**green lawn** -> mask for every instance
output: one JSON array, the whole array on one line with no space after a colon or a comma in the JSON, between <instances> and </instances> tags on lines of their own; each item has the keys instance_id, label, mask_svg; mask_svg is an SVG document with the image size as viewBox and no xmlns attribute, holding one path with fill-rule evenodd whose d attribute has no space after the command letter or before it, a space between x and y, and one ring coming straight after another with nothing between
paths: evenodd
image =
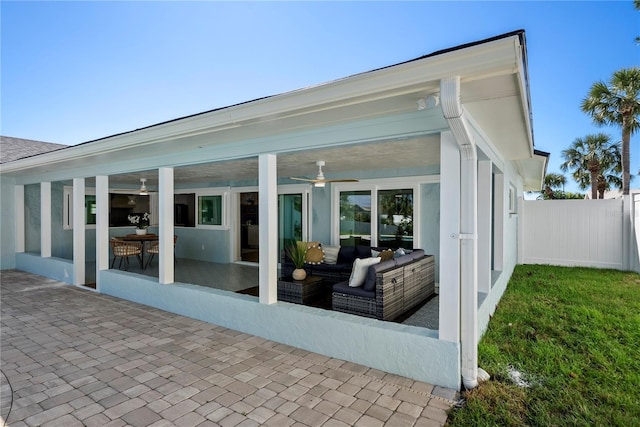
<instances>
[{"instance_id":1,"label":"green lawn","mask_svg":"<svg viewBox=\"0 0 640 427\"><path fill-rule=\"evenodd\" d=\"M518 266L479 346L479 366L491 374L491 380L465 395L466 402L462 409L451 410L448 426L640 426L640 275L634 273L584 268L528 266ZM515 385L512 372L518 371L527 386Z\"/></svg>"}]
</instances>

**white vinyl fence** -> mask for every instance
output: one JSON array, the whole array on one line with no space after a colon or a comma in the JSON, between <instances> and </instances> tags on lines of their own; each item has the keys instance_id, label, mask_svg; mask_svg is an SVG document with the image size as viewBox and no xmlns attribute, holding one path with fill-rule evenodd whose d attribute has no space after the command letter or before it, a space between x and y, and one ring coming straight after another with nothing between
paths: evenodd
<instances>
[{"instance_id":1,"label":"white vinyl fence","mask_svg":"<svg viewBox=\"0 0 640 427\"><path fill-rule=\"evenodd\" d=\"M583 266L640 271L637 248L640 241L640 195L632 195L628 200L633 202L625 204L623 199L607 200L579 200L523 201L519 216L519 244L520 264L544 264L570 266Z\"/></svg>"}]
</instances>

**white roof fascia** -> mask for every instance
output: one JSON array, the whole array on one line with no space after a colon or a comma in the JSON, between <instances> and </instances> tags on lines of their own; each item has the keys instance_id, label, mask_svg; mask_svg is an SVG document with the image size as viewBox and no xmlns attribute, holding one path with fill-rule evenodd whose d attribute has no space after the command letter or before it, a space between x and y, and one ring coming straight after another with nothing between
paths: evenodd
<instances>
[{"instance_id":1,"label":"white roof fascia","mask_svg":"<svg viewBox=\"0 0 640 427\"><path fill-rule=\"evenodd\" d=\"M529 156L534 157L534 147L532 123L531 103L530 100L529 85L525 74L526 62L525 64L526 59L523 54L524 50L524 45L520 45L520 38L515 38L514 43L514 48L516 57L517 71L516 75L520 88L521 102L523 109L523 118L527 131L527 137L529 141Z\"/></svg>"},{"instance_id":2,"label":"white roof fascia","mask_svg":"<svg viewBox=\"0 0 640 427\"><path fill-rule=\"evenodd\" d=\"M266 122L346 105L353 105L364 102L424 90L425 94L439 87L439 79L453 75L460 75L462 80L473 80L495 75L510 74L521 69L521 60L514 45L519 45L517 34L506 37L379 69L366 72L334 81L215 110L171 121L81 144L61 150L3 164L0 172L14 172L39 166L127 149L185 137L239 127L248 122L257 121Z\"/></svg>"}]
</instances>

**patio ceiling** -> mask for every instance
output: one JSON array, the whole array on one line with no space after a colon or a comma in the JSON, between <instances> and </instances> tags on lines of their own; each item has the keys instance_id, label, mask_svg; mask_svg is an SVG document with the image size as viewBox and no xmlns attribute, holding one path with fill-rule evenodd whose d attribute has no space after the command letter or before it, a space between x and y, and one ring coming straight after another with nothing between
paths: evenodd
<instances>
[{"instance_id":1,"label":"patio ceiling","mask_svg":"<svg viewBox=\"0 0 640 427\"><path fill-rule=\"evenodd\" d=\"M317 173L316 160L326 160L326 165L323 169L327 177L345 177L351 173L362 171L386 169L400 169L440 164L440 153L439 134L419 137L388 140L380 142L284 153L278 155L278 178L286 178L291 176L304 177L314 177ZM215 162L177 167L174 171L175 186L186 186L190 184L215 183L233 181L256 180L258 173L258 161L256 156L243 159ZM122 185L126 186L137 185L142 177L147 179L147 185L154 189L158 184L157 170L147 170L110 176L110 186ZM423 153L418 157L416 153Z\"/></svg>"}]
</instances>

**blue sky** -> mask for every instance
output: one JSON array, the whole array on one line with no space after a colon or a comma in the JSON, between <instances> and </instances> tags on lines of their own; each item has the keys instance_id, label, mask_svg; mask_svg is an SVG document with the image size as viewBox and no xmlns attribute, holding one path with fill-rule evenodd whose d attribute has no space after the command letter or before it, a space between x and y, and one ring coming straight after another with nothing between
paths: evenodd
<instances>
[{"instance_id":1,"label":"blue sky","mask_svg":"<svg viewBox=\"0 0 640 427\"><path fill-rule=\"evenodd\" d=\"M620 131L615 128L597 128L578 106L595 80L606 80L618 69L640 65L640 48L633 40L640 35L640 13L634 9L632 0L620 1L590 1L345 2L1 2L1 113L0 131L1 135L68 144L75 144L204 111L309 86L415 58L439 50L520 29L526 30L535 144L538 149L552 153L548 172L558 172L562 152L575 138L602 131L620 141ZM640 170L640 135L633 136L631 144L632 173ZM578 190L573 184L566 189Z\"/></svg>"}]
</instances>

